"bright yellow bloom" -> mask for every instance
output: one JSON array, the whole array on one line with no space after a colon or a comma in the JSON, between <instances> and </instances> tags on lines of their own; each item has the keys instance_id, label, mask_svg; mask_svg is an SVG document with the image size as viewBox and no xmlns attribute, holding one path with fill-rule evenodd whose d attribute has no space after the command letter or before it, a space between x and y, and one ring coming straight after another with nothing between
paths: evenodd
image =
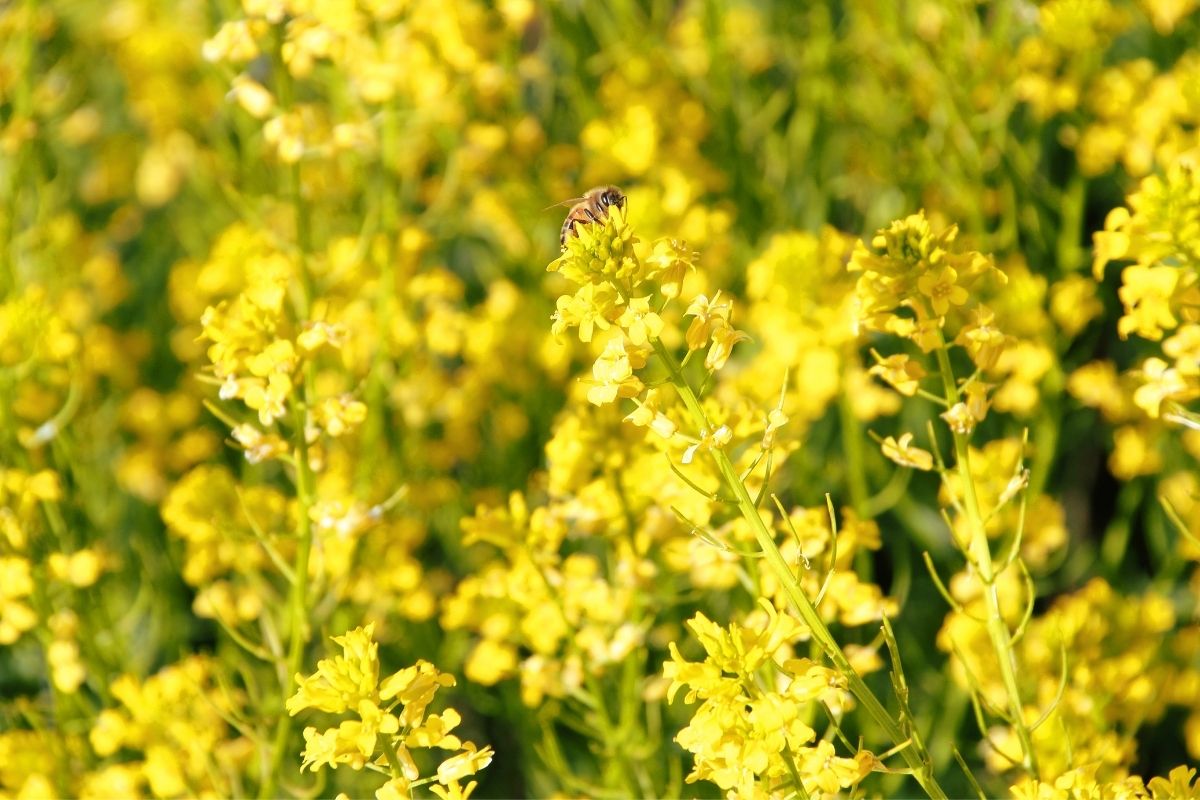
<instances>
[{"instance_id":1,"label":"bright yellow bloom","mask_svg":"<svg viewBox=\"0 0 1200 800\"><path fill-rule=\"evenodd\" d=\"M961 305L966 302L968 295L966 289L956 283L957 273L952 267L944 266L934 272L929 272L918 278L917 286L921 293L927 297L935 315L944 316L948 311L951 305Z\"/></svg>"},{"instance_id":2,"label":"bright yellow bloom","mask_svg":"<svg viewBox=\"0 0 1200 800\"><path fill-rule=\"evenodd\" d=\"M879 377L890 385L900 394L910 397L915 396L921 381L927 374L921 364L911 359L908 355L896 354L885 358L877 357L879 362L868 370L869 374Z\"/></svg>"},{"instance_id":3,"label":"bright yellow bloom","mask_svg":"<svg viewBox=\"0 0 1200 800\"><path fill-rule=\"evenodd\" d=\"M732 310L731 302L721 300L721 294L719 290L711 300L704 295L697 296L685 311L685 315L694 317L685 335L689 351L699 350L705 348L718 324L723 323L728 325Z\"/></svg>"},{"instance_id":4,"label":"bright yellow bloom","mask_svg":"<svg viewBox=\"0 0 1200 800\"><path fill-rule=\"evenodd\" d=\"M884 455L901 466L906 466L921 470L930 470L933 466L933 458L931 453L920 448L914 447L910 444L914 438L912 433L903 433L898 440L890 436L884 439L881 446Z\"/></svg>"},{"instance_id":5,"label":"bright yellow bloom","mask_svg":"<svg viewBox=\"0 0 1200 800\"><path fill-rule=\"evenodd\" d=\"M1172 308L1172 302L1181 274L1177 268L1165 266L1147 267L1134 265L1122 270L1122 286L1118 293L1127 311L1118 322L1118 331L1124 339L1132 333L1147 339L1158 340L1162 338L1163 331L1173 329L1178 323Z\"/></svg>"},{"instance_id":6,"label":"bright yellow bloom","mask_svg":"<svg viewBox=\"0 0 1200 800\"><path fill-rule=\"evenodd\" d=\"M973 431L977 421L966 403L960 402L938 416L945 421L952 431L958 434L969 434Z\"/></svg>"},{"instance_id":7,"label":"bright yellow bloom","mask_svg":"<svg viewBox=\"0 0 1200 800\"><path fill-rule=\"evenodd\" d=\"M342 647L342 655L319 661L316 673L308 677L297 675L298 689L288 700L286 706L288 713L293 715L306 708L314 708L332 713L342 713L357 706L360 701L373 699L376 695L379 675L378 644L373 641L374 624L369 624L332 639Z\"/></svg>"},{"instance_id":8,"label":"bright yellow bloom","mask_svg":"<svg viewBox=\"0 0 1200 800\"><path fill-rule=\"evenodd\" d=\"M603 352L593 365L593 385L588 392L588 401L596 405L602 405L613 402L619 398L635 397L641 394L645 387L641 380L636 376L635 371L645 366L649 353L649 348L645 346L640 347L620 334L609 339Z\"/></svg>"}]
</instances>

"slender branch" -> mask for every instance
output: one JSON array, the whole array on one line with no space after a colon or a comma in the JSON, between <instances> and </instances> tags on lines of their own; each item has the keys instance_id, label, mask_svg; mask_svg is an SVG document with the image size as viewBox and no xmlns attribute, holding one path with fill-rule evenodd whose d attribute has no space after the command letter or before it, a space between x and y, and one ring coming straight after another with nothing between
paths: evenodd
<instances>
[{"instance_id":1,"label":"slender branch","mask_svg":"<svg viewBox=\"0 0 1200 800\"><path fill-rule=\"evenodd\" d=\"M882 728L894 743L905 742L908 738L854 668L811 602L799 588L771 533L767 528L745 486L738 478L736 469L722 449L714 448L711 453L727 487L733 494L743 516L753 532L764 557L786 594L794 610L810 630L813 639L847 681L851 691L871 718ZM700 432L707 432L711 427L697 397L684 377L676 360L659 340L653 342L654 351L671 374L677 392ZM901 755L926 793L932 798L946 798L945 794L936 781L928 755L921 746L903 749Z\"/></svg>"},{"instance_id":2,"label":"slender branch","mask_svg":"<svg viewBox=\"0 0 1200 800\"><path fill-rule=\"evenodd\" d=\"M1009 717L1022 748L1022 766L1028 774L1037 776L1037 762L1030 732L1024 720L1023 705L1016 677L1016 661L1012 646L1011 635L1002 613L993 562L973 477L970 470L969 438L965 433L953 432L953 438L956 461L955 467L959 475L963 494L963 509L967 519L969 534L967 551L970 561L978 572L987 611L986 628L996 655L1001 677L1008 697ZM952 408L959 400L959 394L945 342L940 342L936 352L947 405Z\"/></svg>"}]
</instances>

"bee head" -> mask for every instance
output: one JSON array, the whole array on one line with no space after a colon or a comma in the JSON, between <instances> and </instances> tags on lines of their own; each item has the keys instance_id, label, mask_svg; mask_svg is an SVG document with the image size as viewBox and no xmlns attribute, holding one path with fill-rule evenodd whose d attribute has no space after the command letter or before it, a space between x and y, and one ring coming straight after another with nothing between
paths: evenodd
<instances>
[{"instance_id":1,"label":"bee head","mask_svg":"<svg viewBox=\"0 0 1200 800\"><path fill-rule=\"evenodd\" d=\"M625 195L616 187L610 186L603 190L599 199L600 205L605 208L615 205L620 208L624 208L626 199Z\"/></svg>"}]
</instances>

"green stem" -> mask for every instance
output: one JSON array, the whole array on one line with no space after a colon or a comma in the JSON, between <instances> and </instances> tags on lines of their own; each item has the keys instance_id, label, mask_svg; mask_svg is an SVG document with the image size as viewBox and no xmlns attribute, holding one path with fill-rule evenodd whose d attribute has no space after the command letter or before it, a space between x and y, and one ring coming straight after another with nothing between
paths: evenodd
<instances>
[{"instance_id":1,"label":"green stem","mask_svg":"<svg viewBox=\"0 0 1200 800\"><path fill-rule=\"evenodd\" d=\"M1086 204L1087 182L1082 174L1074 171L1063 193L1060 205L1061 219L1056 244L1056 258L1061 274L1066 274L1076 271L1083 260L1084 250L1080 242Z\"/></svg>"},{"instance_id":2,"label":"green stem","mask_svg":"<svg viewBox=\"0 0 1200 800\"><path fill-rule=\"evenodd\" d=\"M307 415L313 396L314 372L310 363L305 366L303 384L297 387L299 399L293 397L292 408L297 501L299 505L296 527L297 548L288 602L289 642L285 673L282 677L281 688L284 701L292 694L295 679L303 665L303 657L308 638L308 575L313 536L309 512L313 503L314 477L310 463L307 436ZM297 314L302 321L309 317L315 291L307 260L312 248L311 214L303 193L300 163L293 163L284 175L293 208L300 280L302 293ZM272 743L271 763L260 790L260 799L275 796L294 721L285 708L281 708ZM282 57L284 31L282 26L275 26L275 45L272 54L277 96L282 109L290 110L294 101L294 88L291 75Z\"/></svg>"},{"instance_id":3,"label":"green stem","mask_svg":"<svg viewBox=\"0 0 1200 800\"><path fill-rule=\"evenodd\" d=\"M727 488L731 491L744 518L751 527L764 558L785 591L794 610L810 630L813 639L847 681L851 691L871 718L883 729L895 745L910 742L910 746L901 749L900 754L928 796L939 799L947 797L936 780L927 754L919 743L906 737L900 727L851 664L809 599L804 595L736 470L723 450L714 448L711 452ZM697 397L683 376L677 361L659 340L653 343L655 352L666 366L678 393L698 429L706 433L711 427Z\"/></svg>"},{"instance_id":4,"label":"green stem","mask_svg":"<svg viewBox=\"0 0 1200 800\"><path fill-rule=\"evenodd\" d=\"M858 419L854 413L852 401L849 392L844 390L839 393L838 405L843 453L845 457L846 473L846 481L852 507L857 514L864 516L870 493L865 471L865 463L862 434Z\"/></svg>"},{"instance_id":5,"label":"green stem","mask_svg":"<svg viewBox=\"0 0 1200 800\"><path fill-rule=\"evenodd\" d=\"M966 433L953 432L957 471L963 488L963 499L969 528L968 559L978 572L987 610L987 631L997 658L1002 680L1008 697L1010 721L1016 732L1023 751L1023 767L1032 777L1038 774L1031 734L1023 716L1023 706L1016 678L1016 661L1010 633L1002 613L996 581L997 574L994 567L974 480L970 471L969 437ZM960 401L957 386L946 346L942 341L936 351L947 404L951 408Z\"/></svg>"},{"instance_id":6,"label":"green stem","mask_svg":"<svg viewBox=\"0 0 1200 800\"><path fill-rule=\"evenodd\" d=\"M299 505L296 533L298 544L288 607L290 641L286 669L282 685L284 700L292 694L294 678L302 669L304 649L308 636L308 611L307 606L308 570L313 538L309 513L312 503L313 474L309 462L305 425L306 407L299 404L293 404L295 435L297 440L295 457L297 494ZM292 728L292 716L282 709L273 740L271 766L260 791L259 798L270 798L274 796Z\"/></svg>"},{"instance_id":7,"label":"green stem","mask_svg":"<svg viewBox=\"0 0 1200 800\"><path fill-rule=\"evenodd\" d=\"M379 742L388 762L391 775L394 778L402 777L403 772L403 768L399 761L397 750L391 739L388 735L379 736Z\"/></svg>"},{"instance_id":8,"label":"green stem","mask_svg":"<svg viewBox=\"0 0 1200 800\"><path fill-rule=\"evenodd\" d=\"M627 792L630 797L640 796L640 792L626 751L624 739L608 711L603 692L603 688L593 675L585 668L585 683L595 703L594 709L603 740L608 764L615 769L623 786L611 787ZM608 775L604 775L604 782L609 785Z\"/></svg>"}]
</instances>

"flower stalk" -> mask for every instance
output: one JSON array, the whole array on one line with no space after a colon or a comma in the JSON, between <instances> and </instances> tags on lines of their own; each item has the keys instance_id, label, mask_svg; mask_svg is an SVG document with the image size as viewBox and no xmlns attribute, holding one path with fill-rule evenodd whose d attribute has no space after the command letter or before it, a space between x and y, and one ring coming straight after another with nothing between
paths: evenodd
<instances>
[{"instance_id":1,"label":"flower stalk","mask_svg":"<svg viewBox=\"0 0 1200 800\"><path fill-rule=\"evenodd\" d=\"M1010 720L1022 748L1022 767L1029 775L1037 775L1037 762L1030 731L1024 720L1023 706L1016 678L1016 661L1012 646L1012 639L1002 612L996 582L998 573L993 564L982 513L970 467L969 434L952 431L955 453L955 467L962 483L969 535L967 555L979 574L987 611L986 628L995 653L1008 700ZM935 350L947 405L952 409L959 401L959 392L946 346L944 342Z\"/></svg>"},{"instance_id":2,"label":"flower stalk","mask_svg":"<svg viewBox=\"0 0 1200 800\"><path fill-rule=\"evenodd\" d=\"M713 447L711 453L727 489L731 492L743 517L753 532L762 555L785 591L794 610L810 630L813 639L847 681L850 689L868 714L900 748L899 753L927 795L932 798L946 798L934 775L932 764L923 746L915 739L908 738L852 665L812 603L801 590L791 570L762 519L754 502L731 461L722 448ZM698 398L682 373L679 363L660 341L654 340L654 351L670 373L672 383L698 430L707 431L710 426Z\"/></svg>"}]
</instances>

